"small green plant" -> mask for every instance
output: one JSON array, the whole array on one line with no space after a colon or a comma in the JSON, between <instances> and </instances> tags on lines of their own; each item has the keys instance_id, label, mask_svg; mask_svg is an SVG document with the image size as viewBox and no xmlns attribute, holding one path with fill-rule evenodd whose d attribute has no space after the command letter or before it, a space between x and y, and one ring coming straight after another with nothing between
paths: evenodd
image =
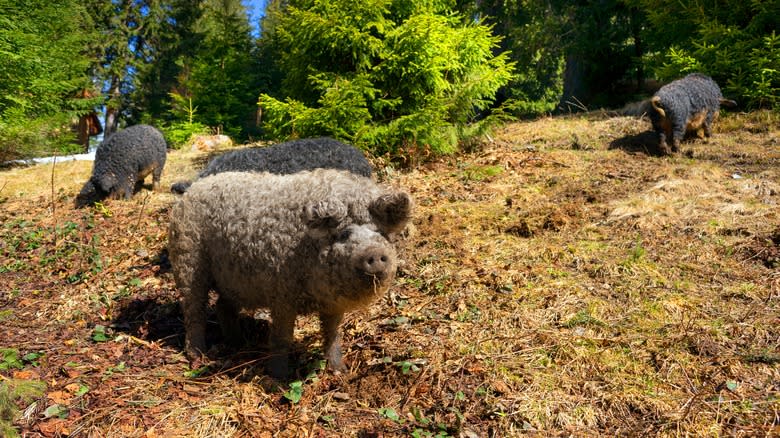
<instances>
[{"instance_id":1,"label":"small green plant","mask_svg":"<svg viewBox=\"0 0 780 438\"><path fill-rule=\"evenodd\" d=\"M642 245L642 239L638 236L636 240L635 244L630 253L628 260L632 263L636 263L640 261L645 255L646 251Z\"/></svg>"},{"instance_id":2,"label":"small green plant","mask_svg":"<svg viewBox=\"0 0 780 438\"><path fill-rule=\"evenodd\" d=\"M41 352L32 352L27 354L26 354L21 358L24 362L29 364L34 367L38 367L39 365L38 359L42 358L45 354Z\"/></svg>"},{"instance_id":3,"label":"small green plant","mask_svg":"<svg viewBox=\"0 0 780 438\"><path fill-rule=\"evenodd\" d=\"M208 127L196 121L194 116L197 112L197 107L193 106L192 97L188 96L183 96L178 93L169 93L172 103L172 115L178 120L163 128L164 136L168 144L172 149L178 149L189 142L193 136L206 134L210 133Z\"/></svg>"},{"instance_id":4,"label":"small green plant","mask_svg":"<svg viewBox=\"0 0 780 438\"><path fill-rule=\"evenodd\" d=\"M94 210L104 217L108 218L113 216L113 214L109 208L104 204L101 202L96 202L93 206Z\"/></svg>"},{"instance_id":5,"label":"small green plant","mask_svg":"<svg viewBox=\"0 0 780 438\"><path fill-rule=\"evenodd\" d=\"M404 419L400 417L398 413L392 408L383 407L378 409L379 415L383 417L391 420L399 424L404 424Z\"/></svg>"},{"instance_id":6,"label":"small green plant","mask_svg":"<svg viewBox=\"0 0 780 438\"><path fill-rule=\"evenodd\" d=\"M14 438L19 436L17 431L13 426L13 422L19 414L17 404L21 404L26 405L32 401L42 396L46 389L46 383L36 380L24 380L3 378L0 382L0 436L8 438Z\"/></svg>"},{"instance_id":7,"label":"small green plant","mask_svg":"<svg viewBox=\"0 0 780 438\"><path fill-rule=\"evenodd\" d=\"M410 373L411 372L418 372L420 369L417 365L412 362L408 361L403 361L397 364L401 370L402 374L406 375Z\"/></svg>"},{"instance_id":8,"label":"small green plant","mask_svg":"<svg viewBox=\"0 0 780 438\"><path fill-rule=\"evenodd\" d=\"M624 268L629 269L643 260L646 254L646 250L643 246L641 236L637 236L634 245L631 249L627 258L619 264Z\"/></svg>"},{"instance_id":9,"label":"small green plant","mask_svg":"<svg viewBox=\"0 0 780 438\"><path fill-rule=\"evenodd\" d=\"M103 380L105 380L111 377L115 373L119 373L124 372L126 367L126 363L122 360L120 363L115 366L110 367L105 370L103 374Z\"/></svg>"},{"instance_id":10,"label":"small green plant","mask_svg":"<svg viewBox=\"0 0 780 438\"><path fill-rule=\"evenodd\" d=\"M193 370L188 370L183 373L183 376L187 378L196 378L201 377L208 374L210 370L209 366L207 365L206 365Z\"/></svg>"},{"instance_id":11,"label":"small green plant","mask_svg":"<svg viewBox=\"0 0 780 438\"><path fill-rule=\"evenodd\" d=\"M53 404L45 409L43 413L44 418L49 419L47 418L52 418L56 417L62 419L67 418L69 414L69 410L67 407L60 404Z\"/></svg>"},{"instance_id":12,"label":"small green plant","mask_svg":"<svg viewBox=\"0 0 780 438\"><path fill-rule=\"evenodd\" d=\"M463 171L463 176L464 180L469 181L479 182L501 174L504 170L502 166L496 165L479 166L475 165L466 167Z\"/></svg>"},{"instance_id":13,"label":"small green plant","mask_svg":"<svg viewBox=\"0 0 780 438\"><path fill-rule=\"evenodd\" d=\"M106 327L102 325L96 325L93 330L91 337L93 341L98 343L110 341L108 340L112 339L108 336Z\"/></svg>"},{"instance_id":14,"label":"small green plant","mask_svg":"<svg viewBox=\"0 0 780 438\"><path fill-rule=\"evenodd\" d=\"M288 390L283 393L283 396L292 403L296 404L301 400L303 393L303 383L319 381L318 373L324 371L326 364L326 360L317 360L310 366L310 370L305 379L301 381L295 381L291 383Z\"/></svg>"},{"instance_id":15,"label":"small green plant","mask_svg":"<svg viewBox=\"0 0 780 438\"><path fill-rule=\"evenodd\" d=\"M563 324L564 327L569 328L573 328L579 326L603 326L606 324L598 319L592 316L588 310L582 310L577 312L573 317Z\"/></svg>"},{"instance_id":16,"label":"small green plant","mask_svg":"<svg viewBox=\"0 0 780 438\"><path fill-rule=\"evenodd\" d=\"M22 369L24 365L19 356L19 351L16 349L8 348L4 348L0 350L0 356L2 360L0 362L0 370L8 370L14 368Z\"/></svg>"},{"instance_id":17,"label":"small green plant","mask_svg":"<svg viewBox=\"0 0 780 438\"><path fill-rule=\"evenodd\" d=\"M89 388L87 385L81 384L80 384L78 390L73 394L77 397L83 396L84 395L89 392Z\"/></svg>"},{"instance_id":18,"label":"small green plant","mask_svg":"<svg viewBox=\"0 0 780 438\"><path fill-rule=\"evenodd\" d=\"M297 404L301 400L303 393L303 381L295 381L290 383L288 390L283 393L283 396L293 404Z\"/></svg>"},{"instance_id":19,"label":"small green plant","mask_svg":"<svg viewBox=\"0 0 780 438\"><path fill-rule=\"evenodd\" d=\"M456 316L456 320L460 322L475 322L479 320L481 313L480 309L474 305L469 305L468 308L460 312Z\"/></svg>"}]
</instances>

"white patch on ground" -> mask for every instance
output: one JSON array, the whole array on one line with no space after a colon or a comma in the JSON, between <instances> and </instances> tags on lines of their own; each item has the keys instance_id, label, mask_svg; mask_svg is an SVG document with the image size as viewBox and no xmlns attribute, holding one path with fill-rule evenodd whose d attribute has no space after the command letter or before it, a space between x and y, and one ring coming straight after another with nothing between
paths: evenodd
<instances>
[{"instance_id":1,"label":"white patch on ground","mask_svg":"<svg viewBox=\"0 0 780 438\"><path fill-rule=\"evenodd\" d=\"M39 158L35 158L23 160L15 160L4 163L5 164L24 164L28 165L37 164L46 164L55 161L59 163L67 161L94 161L95 155L95 150L88 153L76 154L64 156L56 156Z\"/></svg>"}]
</instances>

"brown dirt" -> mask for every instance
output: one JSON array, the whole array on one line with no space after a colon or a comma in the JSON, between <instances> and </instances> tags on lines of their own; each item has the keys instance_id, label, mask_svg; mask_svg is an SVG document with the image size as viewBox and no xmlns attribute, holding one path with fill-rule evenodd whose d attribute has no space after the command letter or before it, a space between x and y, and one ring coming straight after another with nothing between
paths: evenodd
<instances>
[{"instance_id":1,"label":"brown dirt","mask_svg":"<svg viewBox=\"0 0 780 438\"><path fill-rule=\"evenodd\" d=\"M193 377L181 350L183 332L177 294L165 252L167 217L175 196L143 190L130 201L108 201L104 208L73 210L72 202L92 164L74 161L0 172L0 324L0 348L41 355L16 367L0 365L0 385L17 388L30 381L45 381L46 393L34 400L16 399L15 427L25 436L165 437L398 436L631 435L718 435L763 436L780 434L780 133L777 113L760 112L722 117L711 140L685 142L680 156L658 157L647 121L599 113L516 123L501 128L478 151L427 163L411 170L380 170L382 181L408 189L418 205L396 285L384 299L346 319L343 350L351 371L340 376L321 370L316 319L301 318L298 325L297 376L303 387L300 400L292 402L283 396L293 382L278 387L264 375L264 321L246 320L250 347L230 351L214 334L216 367ZM171 152L162 185L194 175L205 157L201 152ZM107 341L94 340L102 329Z\"/></svg>"}]
</instances>

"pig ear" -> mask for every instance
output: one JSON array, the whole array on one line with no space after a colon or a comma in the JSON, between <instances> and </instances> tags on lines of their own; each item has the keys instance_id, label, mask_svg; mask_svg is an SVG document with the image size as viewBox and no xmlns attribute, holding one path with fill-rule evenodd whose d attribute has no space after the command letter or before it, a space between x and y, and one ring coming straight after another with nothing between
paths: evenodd
<instances>
[{"instance_id":1,"label":"pig ear","mask_svg":"<svg viewBox=\"0 0 780 438\"><path fill-rule=\"evenodd\" d=\"M409 195L403 192L395 192L383 195L373 201L369 206L369 211L371 215L377 223L385 228L391 233L401 231L405 226L411 217L412 207L412 201Z\"/></svg>"},{"instance_id":2,"label":"pig ear","mask_svg":"<svg viewBox=\"0 0 780 438\"><path fill-rule=\"evenodd\" d=\"M110 192L112 188L116 185L116 179L114 175L109 173L101 176L96 182L96 187L100 188L104 192Z\"/></svg>"},{"instance_id":3,"label":"pig ear","mask_svg":"<svg viewBox=\"0 0 780 438\"><path fill-rule=\"evenodd\" d=\"M341 201L334 199L330 199L311 204L304 207L303 216L304 221L310 229L310 231L327 233L330 230L337 228L343 222L347 215L347 207Z\"/></svg>"}]
</instances>

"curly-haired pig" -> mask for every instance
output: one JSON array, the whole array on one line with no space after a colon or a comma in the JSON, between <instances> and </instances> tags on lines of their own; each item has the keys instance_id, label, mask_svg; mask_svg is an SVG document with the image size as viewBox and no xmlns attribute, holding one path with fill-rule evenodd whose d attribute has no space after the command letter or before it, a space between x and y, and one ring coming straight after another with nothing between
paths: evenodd
<instances>
[{"instance_id":1,"label":"curly-haired pig","mask_svg":"<svg viewBox=\"0 0 780 438\"><path fill-rule=\"evenodd\" d=\"M411 215L412 200L405 192L379 186L370 179L345 171L319 169L290 175L244 172L225 172L196 180L172 210L168 246L173 272L181 297L186 333L185 350L193 361L206 351L206 315L209 290L217 292L216 311L223 333L228 340L241 338L238 315L241 310L269 309L271 317L269 344L273 355L268 367L272 377L283 378L288 372L288 350L293 338L294 323L298 315L316 313L320 318L325 356L331 369L341 371L345 369L341 356L339 326L345 312L364 306L385 292L394 280L397 264L394 236L404 228Z\"/></svg>"},{"instance_id":2,"label":"curly-haired pig","mask_svg":"<svg viewBox=\"0 0 780 438\"><path fill-rule=\"evenodd\" d=\"M117 132L102 142L97 148L91 177L85 184L76 198L75 205L78 208L110 197L116 199L123 197L128 200L136 190L140 189L146 176L152 174L154 190L159 190L161 176L166 160L167 145L162 133L152 126L146 125L135 125Z\"/></svg>"},{"instance_id":3,"label":"curly-haired pig","mask_svg":"<svg viewBox=\"0 0 780 438\"><path fill-rule=\"evenodd\" d=\"M712 124L717 117L721 105L729 107L736 106L736 102L724 98L718 85L713 79L705 75L697 73L692 73L681 79L676 80L662 87L650 100L651 109L649 114L653 127L659 138L659 148L662 154L668 155L673 152L679 152L680 143L687 134L694 134L700 137L711 137Z\"/></svg>"},{"instance_id":4,"label":"curly-haired pig","mask_svg":"<svg viewBox=\"0 0 780 438\"><path fill-rule=\"evenodd\" d=\"M370 177L372 173L372 167L361 151L355 147L328 137L319 137L293 140L260 148L250 148L231 151L213 158L199 174L199 178L227 171L260 171L278 174L290 174L305 170L324 168L347 170L358 175ZM180 194L185 192L191 183L186 180L172 184L171 192Z\"/></svg>"}]
</instances>

